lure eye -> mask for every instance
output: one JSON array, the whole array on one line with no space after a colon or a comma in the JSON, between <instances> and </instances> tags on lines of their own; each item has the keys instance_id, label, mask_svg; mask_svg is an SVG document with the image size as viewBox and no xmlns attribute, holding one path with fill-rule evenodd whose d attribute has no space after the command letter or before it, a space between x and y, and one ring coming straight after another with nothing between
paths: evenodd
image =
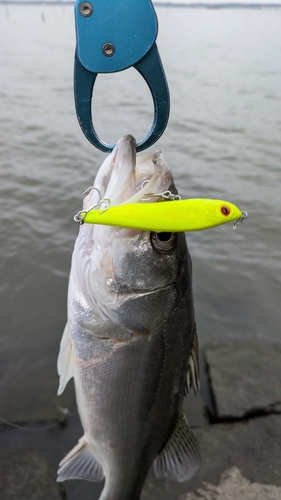
<instances>
[{"instance_id":1,"label":"lure eye","mask_svg":"<svg viewBox=\"0 0 281 500\"><path fill-rule=\"evenodd\" d=\"M221 212L224 216L228 216L230 213L230 209L228 207L224 206L221 207Z\"/></svg>"},{"instance_id":2,"label":"lure eye","mask_svg":"<svg viewBox=\"0 0 281 500\"><path fill-rule=\"evenodd\" d=\"M150 236L150 238L153 249L161 253L165 253L171 251L169 250L173 249L176 244L177 240L177 233L167 232L162 232L158 233L152 232Z\"/></svg>"}]
</instances>

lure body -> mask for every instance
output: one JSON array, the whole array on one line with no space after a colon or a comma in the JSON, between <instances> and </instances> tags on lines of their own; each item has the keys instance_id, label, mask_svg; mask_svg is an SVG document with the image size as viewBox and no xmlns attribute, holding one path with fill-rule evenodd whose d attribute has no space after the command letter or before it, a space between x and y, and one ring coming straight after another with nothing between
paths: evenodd
<instances>
[{"instance_id":1,"label":"lure body","mask_svg":"<svg viewBox=\"0 0 281 500\"><path fill-rule=\"evenodd\" d=\"M237 220L242 217L242 213L240 209L233 204L222 200L203 199L190 199L152 203L150 202L123 204L112 206L107 209L96 209L80 213L83 222L88 223L123 227L145 231L164 232L179 232L203 230Z\"/></svg>"}]
</instances>

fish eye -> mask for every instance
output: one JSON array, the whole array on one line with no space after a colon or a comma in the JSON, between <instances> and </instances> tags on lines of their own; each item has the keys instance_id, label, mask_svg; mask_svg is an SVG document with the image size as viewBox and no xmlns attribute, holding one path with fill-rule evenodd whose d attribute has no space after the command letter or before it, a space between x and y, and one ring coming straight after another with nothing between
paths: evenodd
<instances>
[{"instance_id":1,"label":"fish eye","mask_svg":"<svg viewBox=\"0 0 281 500\"><path fill-rule=\"evenodd\" d=\"M228 216L230 213L230 209L228 207L224 206L221 207L221 212L224 216Z\"/></svg>"},{"instance_id":2,"label":"fish eye","mask_svg":"<svg viewBox=\"0 0 281 500\"><path fill-rule=\"evenodd\" d=\"M161 253L164 253L169 251L175 247L177 240L177 233L169 232L159 232L161 233L152 232L150 236L150 238L153 249Z\"/></svg>"}]
</instances>

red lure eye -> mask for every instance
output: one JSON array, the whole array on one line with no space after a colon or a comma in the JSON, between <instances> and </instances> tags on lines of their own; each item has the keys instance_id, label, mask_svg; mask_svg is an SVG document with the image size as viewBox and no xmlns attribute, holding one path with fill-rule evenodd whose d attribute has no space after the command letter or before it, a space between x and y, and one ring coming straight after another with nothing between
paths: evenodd
<instances>
[{"instance_id":1,"label":"red lure eye","mask_svg":"<svg viewBox=\"0 0 281 500\"><path fill-rule=\"evenodd\" d=\"M221 207L221 212L224 216L228 216L230 213L230 209L228 207L224 206Z\"/></svg>"}]
</instances>

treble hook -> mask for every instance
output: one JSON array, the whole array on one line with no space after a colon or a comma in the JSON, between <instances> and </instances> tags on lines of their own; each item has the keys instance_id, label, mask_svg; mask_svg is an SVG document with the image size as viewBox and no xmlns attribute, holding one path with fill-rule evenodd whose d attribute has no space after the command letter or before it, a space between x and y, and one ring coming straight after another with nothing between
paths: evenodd
<instances>
[{"instance_id":1,"label":"treble hook","mask_svg":"<svg viewBox=\"0 0 281 500\"><path fill-rule=\"evenodd\" d=\"M242 215L239 219L235 221L233 225L233 229L237 229L235 228L240 224L246 219L248 218L248 214L247 211L243 210L241 211Z\"/></svg>"},{"instance_id":2,"label":"treble hook","mask_svg":"<svg viewBox=\"0 0 281 500\"><path fill-rule=\"evenodd\" d=\"M79 223L81 226L84 222L84 220L87 214L98 207L101 207L103 203L105 206L102 211L101 213L102 213L108 209L110 205L110 200L107 198L102 198L101 194L98 188L94 187L95 186L90 186L83 192L83 196L84 194L88 194L93 190L94 190L98 193L99 197L99 199L92 205L89 208L80 210L77 214L75 214L73 218L75 222Z\"/></svg>"},{"instance_id":3,"label":"treble hook","mask_svg":"<svg viewBox=\"0 0 281 500\"><path fill-rule=\"evenodd\" d=\"M156 13L150 0L138 0L132 4L132 0L106 0L92 0L94 3L77 0L75 7L76 35L77 41L74 71L74 88L76 111L80 126L87 139L96 147L102 151L107 152L111 151L115 145L108 144L99 137L94 127L92 115L92 98L95 82L99 73L112 73L127 69L132 66L142 75L149 87L154 102L154 118L152 126L146 137L137 144L136 148L137 152L144 150L156 142L163 133L168 122L170 107L169 89L161 60L155 41L157 36L158 26Z\"/></svg>"}]
</instances>

